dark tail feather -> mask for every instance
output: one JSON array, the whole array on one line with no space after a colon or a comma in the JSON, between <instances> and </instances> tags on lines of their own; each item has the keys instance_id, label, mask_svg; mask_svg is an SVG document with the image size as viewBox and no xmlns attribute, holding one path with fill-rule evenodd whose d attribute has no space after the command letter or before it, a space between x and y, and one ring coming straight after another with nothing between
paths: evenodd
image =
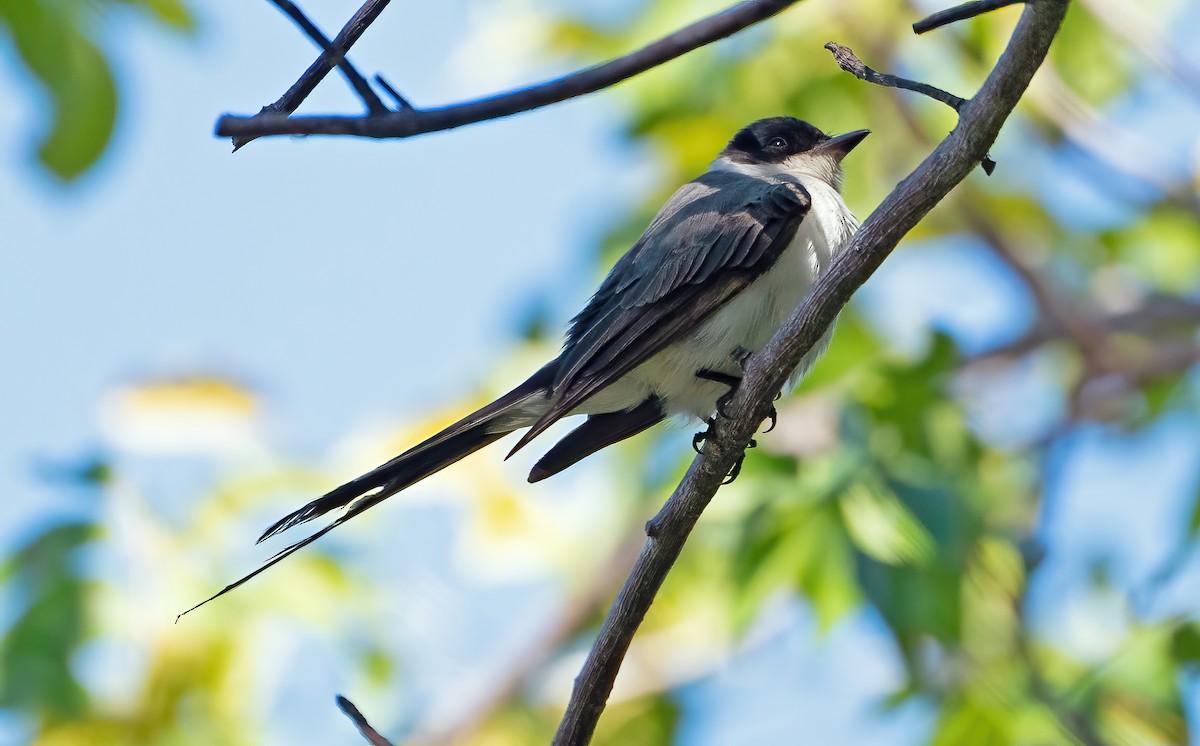
<instances>
[{"instance_id":1,"label":"dark tail feather","mask_svg":"<svg viewBox=\"0 0 1200 746\"><path fill-rule=\"evenodd\" d=\"M525 398L547 387L552 379L554 362L546 366L508 393L377 468L333 490L272 524L259 538L260 542L290 528L350 504L371 490L381 488L385 497L400 491L450 465L515 429L495 426L494 420Z\"/></svg>"},{"instance_id":2,"label":"dark tail feather","mask_svg":"<svg viewBox=\"0 0 1200 746\"><path fill-rule=\"evenodd\" d=\"M292 554L310 544L338 526L382 501L392 493L380 494L366 497L353 506L343 515L328 525L304 539L285 548L274 555L257 569L225 587L213 595L178 615L175 623L183 616L227 593L237 588Z\"/></svg>"},{"instance_id":3,"label":"dark tail feather","mask_svg":"<svg viewBox=\"0 0 1200 746\"><path fill-rule=\"evenodd\" d=\"M461 423L457 423L419 445L381 466L337 488L282 518L268 528L258 539L259 543L288 529L350 504L372 490L380 487L380 493L371 496L381 499L394 494L433 474L511 432L504 429L489 433L489 420L454 433Z\"/></svg>"},{"instance_id":4,"label":"dark tail feather","mask_svg":"<svg viewBox=\"0 0 1200 746\"><path fill-rule=\"evenodd\" d=\"M259 542L287 529L343 507L350 506L346 513L322 529L273 555L264 565L183 613L180 617L238 587L288 556L311 543L343 523L400 491L450 465L518 428L496 423L497 419L522 400L546 388L553 379L553 362L537 372L525 382L502 397L459 421L383 465L337 488L279 520L265 531Z\"/></svg>"},{"instance_id":5,"label":"dark tail feather","mask_svg":"<svg viewBox=\"0 0 1200 746\"><path fill-rule=\"evenodd\" d=\"M351 504L346 513L311 535L285 548L274 555L260 567L183 613L180 617L240 586L290 555L315 541L333 529L398 492L507 434L512 431L488 432L486 421L446 436L456 425L366 475L315 500L272 525L259 541L300 523L310 520L330 511ZM378 472L386 472L386 480L381 486L378 479L367 479ZM378 492L365 495L361 494L375 487L381 487ZM426 444L438 440L431 446Z\"/></svg>"},{"instance_id":6,"label":"dark tail feather","mask_svg":"<svg viewBox=\"0 0 1200 746\"><path fill-rule=\"evenodd\" d=\"M528 481L534 483L558 473L591 454L607 446L637 434L663 420L665 415L657 398L650 398L635 408L628 411L589 416L584 423L569 433L538 461L529 474Z\"/></svg>"}]
</instances>

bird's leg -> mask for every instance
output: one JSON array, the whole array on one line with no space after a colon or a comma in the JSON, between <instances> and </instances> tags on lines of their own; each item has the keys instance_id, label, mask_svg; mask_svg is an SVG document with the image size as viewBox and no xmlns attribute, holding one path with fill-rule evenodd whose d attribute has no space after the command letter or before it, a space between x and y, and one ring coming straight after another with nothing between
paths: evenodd
<instances>
[{"instance_id":1,"label":"bird's leg","mask_svg":"<svg viewBox=\"0 0 1200 746\"><path fill-rule=\"evenodd\" d=\"M716 401L716 414L722 417L728 418L725 408L743 379L739 376L723 373L709 369L701 369L696 372L696 377L728 386L729 390ZM701 444L711 436L715 420L715 416L705 420L707 426L705 430L694 434L692 444L696 453L701 453ZM738 457L722 484L728 484L734 481L740 474L745 457L744 450ZM772 406L769 413L770 425L764 432L769 432L775 427L777 420L776 408ZM739 348L734 355L740 365L744 365L746 359L750 353ZM757 447L757 442L751 438L747 445L747 449ZM782 392L776 396L775 401L780 398Z\"/></svg>"},{"instance_id":2,"label":"bird's leg","mask_svg":"<svg viewBox=\"0 0 1200 746\"><path fill-rule=\"evenodd\" d=\"M775 429L777 422L777 411L774 405L772 405L768 415L770 422L769 426L763 431L764 434L768 433ZM782 391L774 397L773 401L777 401L782 395Z\"/></svg>"},{"instance_id":3,"label":"bird's leg","mask_svg":"<svg viewBox=\"0 0 1200 746\"><path fill-rule=\"evenodd\" d=\"M731 355L744 372L747 362L752 352L739 346L735 348ZM763 432L768 433L775 429L777 422L777 410L773 405L768 414L770 424ZM784 392L780 391L774 396L773 401L778 401L782 396Z\"/></svg>"},{"instance_id":4,"label":"bird's leg","mask_svg":"<svg viewBox=\"0 0 1200 746\"><path fill-rule=\"evenodd\" d=\"M728 419L728 415L725 411L725 408L735 392L742 379L740 376L731 375L708 369L701 369L696 372L696 377L706 380L725 385L730 389L716 400L716 410L717 414Z\"/></svg>"},{"instance_id":5,"label":"bird's leg","mask_svg":"<svg viewBox=\"0 0 1200 746\"><path fill-rule=\"evenodd\" d=\"M716 414L729 419L725 409L731 399L742 379L742 377L702 368L694 374L699 378L723 384L729 387L729 391L716 400ZM771 432L777 424L777 411L773 404L767 416L771 423L763 433ZM746 352L737 362L744 365L745 359L750 353ZM783 395L780 391L774 398L775 402ZM696 447L697 440L695 438L692 444ZM705 439L698 434L699 441ZM707 422L711 429L711 421Z\"/></svg>"}]
</instances>

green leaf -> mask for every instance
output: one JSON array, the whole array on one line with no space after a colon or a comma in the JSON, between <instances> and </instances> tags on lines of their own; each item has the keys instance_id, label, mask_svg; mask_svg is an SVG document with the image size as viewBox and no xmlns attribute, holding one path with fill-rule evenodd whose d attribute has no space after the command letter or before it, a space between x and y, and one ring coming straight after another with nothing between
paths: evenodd
<instances>
[{"instance_id":1,"label":"green leaf","mask_svg":"<svg viewBox=\"0 0 1200 746\"><path fill-rule=\"evenodd\" d=\"M1200 485L1199 485L1192 498L1193 502L1188 527L1188 538L1194 540L1200 533Z\"/></svg>"},{"instance_id":2,"label":"green leaf","mask_svg":"<svg viewBox=\"0 0 1200 746\"><path fill-rule=\"evenodd\" d=\"M846 612L858 604L860 597L855 580L853 552L835 502L808 502L791 510L784 516L769 510L756 511L747 522L747 528L735 561L735 582L739 592L735 599L734 624L743 628L753 619L764 600L780 590L799 590L813 605L822 628L826 630Z\"/></svg>"},{"instance_id":3,"label":"green leaf","mask_svg":"<svg viewBox=\"0 0 1200 746\"><path fill-rule=\"evenodd\" d=\"M799 549L796 553L796 584L812 603L822 630L827 630L843 615L859 603L860 595L854 574L854 560L850 543L834 506L826 504L801 531L796 531L793 545Z\"/></svg>"},{"instance_id":4,"label":"green leaf","mask_svg":"<svg viewBox=\"0 0 1200 746\"><path fill-rule=\"evenodd\" d=\"M655 746L671 742L679 716L678 707L666 696L659 695L641 698L625 702L615 703L608 708L598 727L593 743L597 746Z\"/></svg>"},{"instance_id":5,"label":"green leaf","mask_svg":"<svg viewBox=\"0 0 1200 746\"><path fill-rule=\"evenodd\" d=\"M1092 103L1102 103L1128 89L1133 76L1128 62L1130 53L1127 46L1116 39L1081 3L1071 3L1064 22L1050 51L1050 57L1055 67L1070 86Z\"/></svg>"},{"instance_id":6,"label":"green leaf","mask_svg":"<svg viewBox=\"0 0 1200 746\"><path fill-rule=\"evenodd\" d=\"M1193 623L1180 625L1174 632L1171 641L1171 655L1174 660L1183 664L1195 664L1200 662L1200 627Z\"/></svg>"},{"instance_id":7,"label":"green leaf","mask_svg":"<svg viewBox=\"0 0 1200 746\"><path fill-rule=\"evenodd\" d=\"M0 17L10 26L17 50L30 71L46 89L50 97L52 112L50 128L41 139L37 149L42 163L61 178L69 180L77 177L97 160L110 140L116 119L117 105L116 85L106 59L82 31L81 24L85 16L80 5L53 6L58 12L52 13L41 3L20 1L0 11Z\"/></svg>"},{"instance_id":8,"label":"green leaf","mask_svg":"<svg viewBox=\"0 0 1200 746\"><path fill-rule=\"evenodd\" d=\"M17 585L16 597L27 596L27 605L0 641L0 707L20 708L41 719L52 721L69 720L83 713L87 705L87 694L71 671L71 659L84 636L86 584L75 574L75 555L78 549L92 539L95 528L89 524L67 524L53 527L36 537L12 557L8 579Z\"/></svg>"},{"instance_id":9,"label":"green leaf","mask_svg":"<svg viewBox=\"0 0 1200 746\"><path fill-rule=\"evenodd\" d=\"M951 647L959 645L963 626L963 581L971 548L976 544L981 528L978 518L955 493L943 488L930 488L907 483L890 475L885 480L886 488L895 494L900 502L932 539L935 552L923 565L883 563L865 552L859 556L858 569L861 586L867 597L878 609L895 636L911 672L918 676L917 659L921 642L931 638Z\"/></svg>"},{"instance_id":10,"label":"green leaf","mask_svg":"<svg viewBox=\"0 0 1200 746\"><path fill-rule=\"evenodd\" d=\"M1177 209L1159 209L1116 238L1121 259L1143 277L1167 292L1182 293L1193 290L1200 279L1200 225L1192 215Z\"/></svg>"},{"instance_id":11,"label":"green leaf","mask_svg":"<svg viewBox=\"0 0 1200 746\"><path fill-rule=\"evenodd\" d=\"M931 746L1007 746L1011 741L1005 724L1009 719L1006 715L971 700L967 699L945 705L941 720L931 742Z\"/></svg>"},{"instance_id":12,"label":"green leaf","mask_svg":"<svg viewBox=\"0 0 1200 746\"><path fill-rule=\"evenodd\" d=\"M183 31L191 31L195 29L195 20L184 4L178 0L139 0L138 4L142 6L154 17L166 25L175 29Z\"/></svg>"},{"instance_id":13,"label":"green leaf","mask_svg":"<svg viewBox=\"0 0 1200 746\"><path fill-rule=\"evenodd\" d=\"M844 385L848 378L856 369L867 367L878 351L878 343L856 313L852 309L841 316L836 326L828 349L805 377L802 386L807 390L819 389L834 384Z\"/></svg>"},{"instance_id":14,"label":"green leaf","mask_svg":"<svg viewBox=\"0 0 1200 746\"><path fill-rule=\"evenodd\" d=\"M931 535L893 492L882 487L870 488L860 482L852 487L839 502L844 521L850 535L859 549L869 556L885 564L925 566L932 561L936 553L935 543Z\"/></svg>"}]
</instances>

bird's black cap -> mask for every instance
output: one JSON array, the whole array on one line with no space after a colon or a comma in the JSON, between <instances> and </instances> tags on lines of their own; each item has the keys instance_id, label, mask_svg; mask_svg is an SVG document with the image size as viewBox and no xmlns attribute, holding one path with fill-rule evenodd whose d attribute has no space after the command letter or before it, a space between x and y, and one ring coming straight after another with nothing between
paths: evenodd
<instances>
[{"instance_id":1,"label":"bird's black cap","mask_svg":"<svg viewBox=\"0 0 1200 746\"><path fill-rule=\"evenodd\" d=\"M862 130L831 138L814 126L802 120L791 117L774 117L756 121L739 131L731 140L720 155L738 163L780 163L791 156L818 148L829 148L831 154L839 160L867 135L868 131Z\"/></svg>"}]
</instances>

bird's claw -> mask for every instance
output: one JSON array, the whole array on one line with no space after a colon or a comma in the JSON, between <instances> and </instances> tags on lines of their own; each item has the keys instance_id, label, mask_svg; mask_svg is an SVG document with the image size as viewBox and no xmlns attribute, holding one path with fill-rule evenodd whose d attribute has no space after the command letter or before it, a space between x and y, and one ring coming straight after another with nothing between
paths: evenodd
<instances>
[{"instance_id":1,"label":"bird's claw","mask_svg":"<svg viewBox=\"0 0 1200 746\"><path fill-rule=\"evenodd\" d=\"M731 419L726 409L731 400L734 393L735 389L731 389L731 391L717 399L715 408L716 414L725 419Z\"/></svg>"},{"instance_id":2,"label":"bird's claw","mask_svg":"<svg viewBox=\"0 0 1200 746\"><path fill-rule=\"evenodd\" d=\"M727 485L733 482L740 474L745 458L745 450L738 457L726 477L722 480L721 485ZM747 449L756 448L757 444L756 440L752 439L747 443Z\"/></svg>"},{"instance_id":3,"label":"bird's claw","mask_svg":"<svg viewBox=\"0 0 1200 746\"><path fill-rule=\"evenodd\" d=\"M768 414L768 418L770 422L769 426L763 431L764 434L770 432L775 429L777 422L777 416L778 414L776 408L772 406Z\"/></svg>"},{"instance_id":4,"label":"bird's claw","mask_svg":"<svg viewBox=\"0 0 1200 746\"><path fill-rule=\"evenodd\" d=\"M701 446L711 435L714 422L714 418L708 418L705 422L707 426L705 430L695 433L692 440L692 446L695 452L699 454L702 450Z\"/></svg>"},{"instance_id":5,"label":"bird's claw","mask_svg":"<svg viewBox=\"0 0 1200 746\"><path fill-rule=\"evenodd\" d=\"M722 486L730 484L739 476L741 469L742 463L744 460L744 454L737 460L727 476L720 483Z\"/></svg>"}]
</instances>

